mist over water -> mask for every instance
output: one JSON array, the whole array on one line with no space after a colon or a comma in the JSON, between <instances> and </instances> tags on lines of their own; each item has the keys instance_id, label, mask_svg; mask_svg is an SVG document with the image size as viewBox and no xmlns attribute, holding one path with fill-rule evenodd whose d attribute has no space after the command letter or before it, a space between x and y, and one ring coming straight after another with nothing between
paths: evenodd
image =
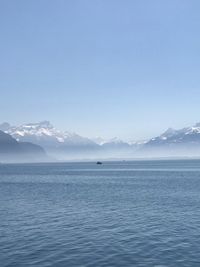
<instances>
[{"instance_id":1,"label":"mist over water","mask_svg":"<svg viewBox=\"0 0 200 267\"><path fill-rule=\"evenodd\" d=\"M0 258L2 267L9 266L21 267L30 266L147 266L199 266L200 262L199 234L200 214L199 208L200 200L200 160L178 160L174 161L155 161L105 162L101 165L97 165L93 162L85 163L25 164L0 164Z\"/></svg>"}]
</instances>

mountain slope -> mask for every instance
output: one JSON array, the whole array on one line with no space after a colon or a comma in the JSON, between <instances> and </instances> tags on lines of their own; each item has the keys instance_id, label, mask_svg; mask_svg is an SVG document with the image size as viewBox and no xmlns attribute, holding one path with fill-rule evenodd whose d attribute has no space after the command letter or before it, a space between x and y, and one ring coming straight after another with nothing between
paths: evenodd
<instances>
[{"instance_id":1,"label":"mountain slope","mask_svg":"<svg viewBox=\"0 0 200 267\"><path fill-rule=\"evenodd\" d=\"M18 162L37 161L46 160L47 158L46 154L43 148L37 145L30 143L26 142L19 142L9 135L0 130L0 159L1 161L12 162Z\"/></svg>"},{"instance_id":2,"label":"mountain slope","mask_svg":"<svg viewBox=\"0 0 200 267\"><path fill-rule=\"evenodd\" d=\"M198 123L192 127L188 127L177 130L170 128L163 133L161 135L151 139L146 143L142 147L141 151L148 153L152 153L152 155L156 154L156 156L160 156L158 155L165 156L199 156L200 154L200 123Z\"/></svg>"},{"instance_id":3,"label":"mountain slope","mask_svg":"<svg viewBox=\"0 0 200 267\"><path fill-rule=\"evenodd\" d=\"M36 123L31 123L25 124L18 126L12 126L7 123L0 124L0 128L6 128L6 133L10 134L12 137L21 142L30 142L38 145L44 147L48 154L59 159L65 159L70 158L76 154L79 155L83 155L90 154L99 149L99 145L87 138L81 136L75 133L64 131L57 130L51 123L47 121Z\"/></svg>"},{"instance_id":4,"label":"mountain slope","mask_svg":"<svg viewBox=\"0 0 200 267\"><path fill-rule=\"evenodd\" d=\"M200 123L197 123L197 124L191 127L184 128L179 130L177 130L170 128L162 134L159 136L151 139L147 144L148 145L158 145L177 144L189 144L193 145L196 144L200 144Z\"/></svg>"},{"instance_id":5,"label":"mountain slope","mask_svg":"<svg viewBox=\"0 0 200 267\"><path fill-rule=\"evenodd\" d=\"M130 143L114 138L110 140L105 140L99 137L92 140L88 138L80 136L78 134L65 131L60 131L54 127L49 121L44 121L39 123L30 123L19 126L12 126L7 123L0 124L0 128L17 140L12 140L12 142L27 142L30 144L21 144L21 147L24 146L23 150L27 150L31 146L30 143L32 143L44 147L48 154L49 154L55 158L64 160L67 159L74 159L111 158L128 158L141 157L178 156L200 156L200 122L191 127L188 127L178 130L170 128L163 133L161 135L144 142L132 142ZM33 147L29 149L32 151Z\"/></svg>"},{"instance_id":6,"label":"mountain slope","mask_svg":"<svg viewBox=\"0 0 200 267\"><path fill-rule=\"evenodd\" d=\"M88 138L80 136L80 135L66 131L61 131L55 128L51 123L47 121L36 123L29 123L18 126L12 126L8 123L4 123L0 125L0 129L2 129L12 136L12 137L21 142L30 142L44 147L48 154L58 159L81 159L85 158L102 157L112 157L124 155L132 153L133 147L136 145L131 145L116 138L111 139L106 141L101 138L97 138L96 140L92 140Z\"/></svg>"}]
</instances>

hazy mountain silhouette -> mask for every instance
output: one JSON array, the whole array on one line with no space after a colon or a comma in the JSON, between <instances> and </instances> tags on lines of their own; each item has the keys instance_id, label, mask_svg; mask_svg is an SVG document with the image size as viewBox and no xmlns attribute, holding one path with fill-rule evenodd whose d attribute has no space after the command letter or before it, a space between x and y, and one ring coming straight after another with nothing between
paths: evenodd
<instances>
[{"instance_id":1,"label":"hazy mountain silhouette","mask_svg":"<svg viewBox=\"0 0 200 267\"><path fill-rule=\"evenodd\" d=\"M37 145L27 142L19 142L12 137L8 134L0 130L0 161L13 162L21 162L36 161L47 160L47 156L43 148Z\"/></svg>"},{"instance_id":2,"label":"hazy mountain silhouette","mask_svg":"<svg viewBox=\"0 0 200 267\"><path fill-rule=\"evenodd\" d=\"M44 121L37 123L29 123L18 126L12 126L6 122L0 125L0 129L12 136L7 136L8 142L1 145L1 150L11 148L13 154L16 150L23 154L44 154L44 151L41 147L45 149L49 155L57 159L65 160L66 159L103 158L125 158L144 157L193 156L200 156L200 122L193 126L177 130L170 128L159 136L152 138L148 141L131 143L125 142L117 138L114 138L107 141L99 137L93 140L68 131L61 131L57 129L48 121ZM4 139L6 138L4 134Z\"/></svg>"},{"instance_id":3,"label":"hazy mountain silhouette","mask_svg":"<svg viewBox=\"0 0 200 267\"><path fill-rule=\"evenodd\" d=\"M191 127L186 127L178 130L170 128L168 129L163 133L159 136L153 138L146 142L141 149L142 152L148 153L152 155L161 156L200 156L200 123L197 123L197 124Z\"/></svg>"}]
</instances>

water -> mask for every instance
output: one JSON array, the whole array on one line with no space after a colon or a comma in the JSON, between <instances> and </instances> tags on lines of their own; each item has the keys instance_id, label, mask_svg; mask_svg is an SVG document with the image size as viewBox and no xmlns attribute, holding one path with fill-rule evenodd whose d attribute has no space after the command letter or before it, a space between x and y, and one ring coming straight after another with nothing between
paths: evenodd
<instances>
[{"instance_id":1,"label":"water","mask_svg":"<svg viewBox=\"0 0 200 267\"><path fill-rule=\"evenodd\" d=\"M0 266L26 267L31 266L54 266L58 267L89 266L177 266L200 266L200 242L200 160L186 160L184 161L146 161L124 162L110 162L99 165L92 163L33 164L5 165L0 165Z\"/></svg>"}]
</instances>

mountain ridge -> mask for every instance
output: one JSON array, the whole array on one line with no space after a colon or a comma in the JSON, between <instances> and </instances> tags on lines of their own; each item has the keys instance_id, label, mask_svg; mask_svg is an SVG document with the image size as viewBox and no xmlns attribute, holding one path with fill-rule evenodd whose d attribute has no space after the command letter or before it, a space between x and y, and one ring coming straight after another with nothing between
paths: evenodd
<instances>
[{"instance_id":1,"label":"mountain ridge","mask_svg":"<svg viewBox=\"0 0 200 267\"><path fill-rule=\"evenodd\" d=\"M174 156L181 155L185 155L200 154L200 123L196 123L194 126L177 129L169 128L161 134L146 141L126 142L115 137L109 140L104 140L103 138L99 137L92 139L67 131L61 131L57 129L48 121L43 121L38 123L29 123L18 126L12 126L7 122L0 124L0 128L17 140L19 142L30 142L42 147L52 156L59 159L67 159L80 157L81 158L92 158L93 156L100 157L106 156L111 157L115 156L120 157L132 157L152 155L158 156L160 152L161 156L170 155Z\"/></svg>"}]
</instances>

